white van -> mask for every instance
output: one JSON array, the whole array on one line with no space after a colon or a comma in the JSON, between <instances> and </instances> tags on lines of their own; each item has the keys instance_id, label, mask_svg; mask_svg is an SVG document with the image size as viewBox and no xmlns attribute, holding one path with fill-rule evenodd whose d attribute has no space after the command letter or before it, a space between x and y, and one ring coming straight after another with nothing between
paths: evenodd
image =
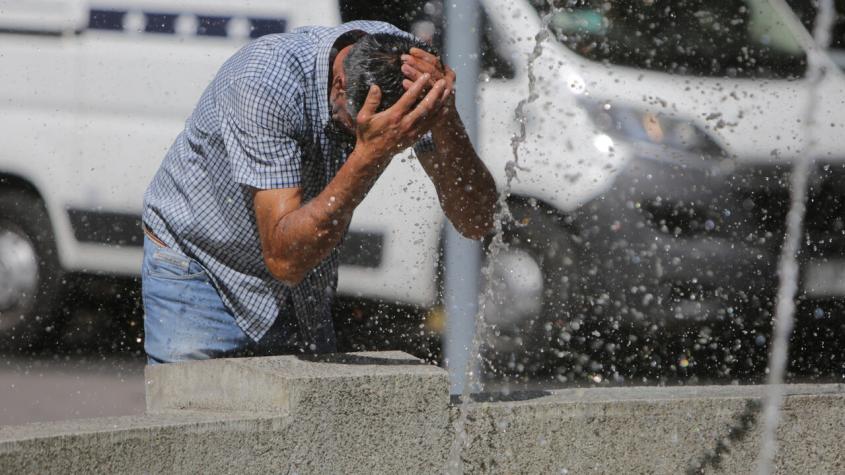
<instances>
[{"instance_id":1,"label":"white van","mask_svg":"<svg viewBox=\"0 0 845 475\"><path fill-rule=\"evenodd\" d=\"M312 1L306 9L296 2L251 1L237 6L229 2L201 0L71 1L52 2L1 0L0 5L0 128L4 139L0 159L0 333L14 338L24 334L36 338L48 325L62 277L73 272L137 276L141 258L140 209L142 193L198 97L221 63L249 38L309 24L333 24L341 21L335 0ZM444 219L429 180L408 153L397 158L359 208L345 243L339 288L341 294L430 308L438 303L437 260ZM510 80L480 94L483 101L503 108L485 130L495 130L496 143L482 148L488 150L509 137L513 106L525 93L525 88ZM547 160L548 175L516 186L526 196L557 197L555 203L568 209L584 199L587 188L570 189L564 194L555 193L561 174L560 164ZM597 144L593 133L576 131L568 148L599 168L607 156L619 156L607 138ZM564 91L556 97L572 116L578 115L572 95ZM505 156L491 153L490 166L503 181ZM582 113L574 122L586 121Z\"/></svg>"},{"instance_id":2,"label":"white van","mask_svg":"<svg viewBox=\"0 0 845 475\"><path fill-rule=\"evenodd\" d=\"M305 8L300 2L262 0L236 3L219 0L86 1L82 0L0 0L0 152L0 340L26 334L36 339L48 326L64 276L74 272L132 276L140 273L142 236L139 231L142 194L200 95L221 64L250 38L312 24L340 22L336 0L313 0Z\"/></svg>"}]
</instances>

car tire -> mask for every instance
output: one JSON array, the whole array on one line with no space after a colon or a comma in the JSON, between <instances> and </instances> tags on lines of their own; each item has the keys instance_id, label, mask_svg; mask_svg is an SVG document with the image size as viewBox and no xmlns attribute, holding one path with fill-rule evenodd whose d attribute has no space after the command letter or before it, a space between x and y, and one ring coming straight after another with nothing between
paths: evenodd
<instances>
[{"instance_id":1,"label":"car tire","mask_svg":"<svg viewBox=\"0 0 845 475\"><path fill-rule=\"evenodd\" d=\"M51 224L43 201L30 192L0 188L0 347L20 354L38 349L54 326L57 314L57 303L62 278Z\"/></svg>"},{"instance_id":2,"label":"car tire","mask_svg":"<svg viewBox=\"0 0 845 475\"><path fill-rule=\"evenodd\" d=\"M580 259L581 252L577 237L560 214L542 206L528 202L518 202L510 205L513 220L504 226L502 239L507 246L495 255L489 240L486 259L494 258L493 265L486 267L485 288L491 291L482 310L481 334L484 358L488 370L506 376L535 375L560 364L561 352L555 346L571 323L582 315L583 299Z\"/></svg>"}]
</instances>

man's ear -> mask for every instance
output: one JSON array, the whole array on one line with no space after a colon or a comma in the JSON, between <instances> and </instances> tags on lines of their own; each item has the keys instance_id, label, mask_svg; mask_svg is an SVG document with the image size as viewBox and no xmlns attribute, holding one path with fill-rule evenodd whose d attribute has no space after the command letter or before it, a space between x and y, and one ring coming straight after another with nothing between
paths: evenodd
<instances>
[{"instance_id":1,"label":"man's ear","mask_svg":"<svg viewBox=\"0 0 845 475\"><path fill-rule=\"evenodd\" d=\"M343 74L337 76L339 90L345 95L346 95L348 86L345 75Z\"/></svg>"},{"instance_id":2,"label":"man's ear","mask_svg":"<svg viewBox=\"0 0 845 475\"><path fill-rule=\"evenodd\" d=\"M337 96L341 94L345 94L345 85L340 77L336 76L333 77L332 82L330 89L331 93L331 99L332 101L336 100Z\"/></svg>"}]
</instances>

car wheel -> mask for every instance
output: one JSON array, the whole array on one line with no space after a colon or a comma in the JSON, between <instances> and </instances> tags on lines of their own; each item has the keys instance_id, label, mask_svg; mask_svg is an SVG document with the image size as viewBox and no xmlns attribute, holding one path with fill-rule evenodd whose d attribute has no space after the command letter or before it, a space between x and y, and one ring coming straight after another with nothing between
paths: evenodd
<instances>
[{"instance_id":1,"label":"car wheel","mask_svg":"<svg viewBox=\"0 0 845 475\"><path fill-rule=\"evenodd\" d=\"M555 363L560 352L554 349L553 342L558 340L579 313L581 305L579 251L575 238L560 215L542 207L524 203L515 203L510 206L514 220L505 227L503 237L506 247L492 256L490 251L485 255L493 261L486 268L487 289L491 291L482 310L483 323L481 333L485 359L490 370L507 375L538 372Z\"/></svg>"},{"instance_id":2,"label":"car wheel","mask_svg":"<svg viewBox=\"0 0 845 475\"><path fill-rule=\"evenodd\" d=\"M30 193L0 189L0 347L19 352L29 351L38 347L52 328L55 317L55 309L61 278L51 225L42 201Z\"/></svg>"}]
</instances>

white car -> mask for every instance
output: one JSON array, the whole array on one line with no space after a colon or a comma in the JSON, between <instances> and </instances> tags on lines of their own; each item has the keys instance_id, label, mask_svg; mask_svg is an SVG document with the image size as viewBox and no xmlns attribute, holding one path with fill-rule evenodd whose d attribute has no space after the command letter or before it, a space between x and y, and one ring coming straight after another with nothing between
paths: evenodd
<instances>
[{"instance_id":1,"label":"white car","mask_svg":"<svg viewBox=\"0 0 845 475\"><path fill-rule=\"evenodd\" d=\"M655 336L670 328L681 329L702 323L726 325L759 346L771 310L777 281L776 267L789 203L789 174L792 164L806 154L814 158L800 259L802 296L822 302L814 310L816 318L826 317L834 306L822 303L845 295L845 187L845 150L840 137L845 124L845 79L842 72L842 23L833 23L833 43L828 49L816 48L809 31L816 18L811 1L789 1L792 10L778 11L766 1L692 2L675 6L668 2L558 2L555 10L542 1L483 0L492 24L511 35L500 42L518 51L512 63L521 66L536 48L535 32L550 31L534 69L538 82L550 88L568 90L591 119L585 123L545 108L541 116L564 132L573 126L606 134L617 147L626 146L612 167L601 168L586 182L607 186L597 193L591 188L574 207L562 198L573 184L561 179L543 196L531 182L539 163L539 174L549 174L544 162L551 158L562 166L561 176L581 177L584 165L564 148L564 139L557 139L560 153L550 158L543 139L524 164L528 168L516 193L541 198L539 216L553 217L566 226L561 231L534 234L545 237L539 250L557 242L572 253L558 262L573 262L556 276L567 283L535 301L560 307L540 318L547 342L556 339L564 350L578 330L591 349L612 354L631 344L624 329L640 326ZM502 142L483 153L487 161L506 148ZM807 66L812 63L825 71L815 83ZM482 129L482 148L492 143L492 129ZM551 96L541 89L536 105ZM526 307L523 299L504 308ZM614 362L606 355L593 361ZM542 134L556 134L550 126Z\"/></svg>"}]
</instances>

